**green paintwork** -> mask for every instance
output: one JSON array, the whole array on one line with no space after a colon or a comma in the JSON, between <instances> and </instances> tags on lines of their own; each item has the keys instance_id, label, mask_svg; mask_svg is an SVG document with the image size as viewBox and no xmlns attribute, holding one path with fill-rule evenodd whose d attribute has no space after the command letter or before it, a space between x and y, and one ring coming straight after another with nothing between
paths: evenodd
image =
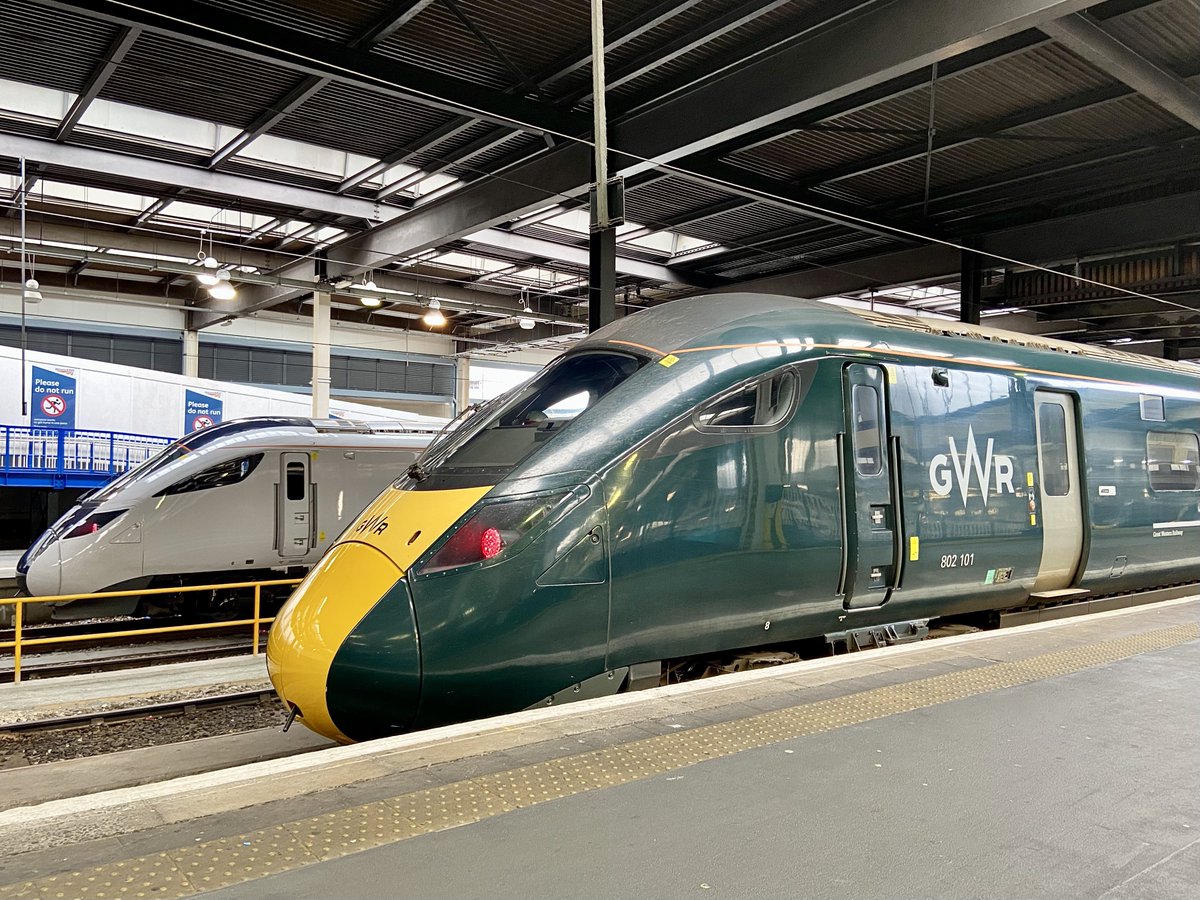
<instances>
[{"instance_id":1,"label":"green paintwork","mask_svg":"<svg viewBox=\"0 0 1200 900\"><path fill-rule=\"evenodd\" d=\"M1200 430L1200 378L1175 370L879 325L832 306L750 295L740 300L746 315L730 319L739 298L682 300L632 317L598 332L568 353L615 352L649 356L646 364L500 478L483 503L571 485L586 485L589 494L562 518L491 562L433 575L414 575L409 582L421 635L421 700L413 724L422 727L522 708L585 678L628 664L786 642L871 624L1017 606L1027 601L1041 558L1042 522L1030 516L1038 479L1032 396L1039 386L1070 394L1079 412L1085 535L1078 585L1104 594L1200 578L1199 528L1184 529L1182 537L1154 537L1154 522L1198 521L1200 494L1150 491L1145 468L1147 431ZM693 412L712 398L785 366L793 366L803 382L796 410L781 426L756 432L707 431L696 424ZM855 384L873 386L885 399L879 475L856 474L850 397ZM388 619L372 613L353 637L355 665L330 681L330 696L363 691L358 676L377 686L368 670L392 666ZM1142 393L1165 396L1166 423L1142 421L1138 403ZM671 366L629 344L656 347L678 358ZM351 702L367 717L373 698L364 694ZM973 439L978 466L963 455ZM849 527L843 572L843 514ZM873 568L880 568L884 584L871 584ZM411 671L411 658L401 654L401 670ZM583 544L592 528L601 540Z\"/></svg>"}]
</instances>

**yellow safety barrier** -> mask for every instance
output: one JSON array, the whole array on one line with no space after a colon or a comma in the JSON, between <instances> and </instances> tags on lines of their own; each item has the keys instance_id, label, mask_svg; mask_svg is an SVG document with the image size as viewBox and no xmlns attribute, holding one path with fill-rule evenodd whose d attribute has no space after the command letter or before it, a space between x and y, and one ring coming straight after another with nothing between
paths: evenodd
<instances>
[{"instance_id":1,"label":"yellow safety barrier","mask_svg":"<svg viewBox=\"0 0 1200 900\"><path fill-rule=\"evenodd\" d=\"M251 581L204 585L95 593L9 598L0 599L0 606L11 605L15 606L13 620L14 633L13 640L0 642L0 650L12 649L14 662L13 681L17 684L21 679L22 650L26 647L137 636L220 629L248 625L252 626L252 655L259 655L261 650L261 626L272 623L275 617L261 617L261 590L265 587L298 585L302 578L262 581ZM24 607L29 604L106 599L134 596L145 596L231 589L253 588L253 618L205 623L52 637L23 639Z\"/></svg>"}]
</instances>

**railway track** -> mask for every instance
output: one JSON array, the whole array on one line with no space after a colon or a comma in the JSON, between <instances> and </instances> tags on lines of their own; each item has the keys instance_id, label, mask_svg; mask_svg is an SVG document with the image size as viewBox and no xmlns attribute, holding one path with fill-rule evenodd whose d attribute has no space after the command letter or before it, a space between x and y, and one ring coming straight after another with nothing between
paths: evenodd
<instances>
[{"instance_id":1,"label":"railway track","mask_svg":"<svg viewBox=\"0 0 1200 900\"><path fill-rule=\"evenodd\" d=\"M227 707L248 706L276 701L274 690L263 689L197 697L187 697L178 700L104 710L100 709L85 713L17 722L0 725L0 735L10 735L104 726L154 717L191 715L203 711Z\"/></svg>"},{"instance_id":2,"label":"railway track","mask_svg":"<svg viewBox=\"0 0 1200 900\"><path fill-rule=\"evenodd\" d=\"M25 656L22 661L21 681L123 670L163 664L220 658L245 654L251 645L243 629L238 639L208 637L165 644L160 641L153 644L149 642L116 646L106 643L69 651L44 651L36 656ZM0 660L0 684L13 682L13 661L10 653ZM260 641L265 645L266 633L265 628L260 634ZM102 647L103 653L95 652ZM56 655L48 659L51 652Z\"/></svg>"}]
</instances>

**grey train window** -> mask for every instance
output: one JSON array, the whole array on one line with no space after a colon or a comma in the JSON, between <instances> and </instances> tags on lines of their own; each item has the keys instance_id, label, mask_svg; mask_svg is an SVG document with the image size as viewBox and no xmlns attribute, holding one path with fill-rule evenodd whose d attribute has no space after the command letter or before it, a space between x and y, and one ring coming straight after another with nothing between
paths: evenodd
<instances>
[{"instance_id":1,"label":"grey train window","mask_svg":"<svg viewBox=\"0 0 1200 900\"><path fill-rule=\"evenodd\" d=\"M1147 469L1151 488L1157 491L1200 491L1200 444L1195 433L1173 433L1151 432L1147 436Z\"/></svg>"},{"instance_id":2,"label":"grey train window","mask_svg":"<svg viewBox=\"0 0 1200 900\"><path fill-rule=\"evenodd\" d=\"M301 462L288 462L286 468L286 499L290 501L296 501L305 499L305 465Z\"/></svg>"},{"instance_id":3,"label":"grey train window","mask_svg":"<svg viewBox=\"0 0 1200 900\"><path fill-rule=\"evenodd\" d=\"M874 387L869 385L854 385L852 393L852 411L854 426L854 452L855 464L858 474L866 476L878 475L882 470L882 448L879 417L879 400L878 393Z\"/></svg>"},{"instance_id":4,"label":"grey train window","mask_svg":"<svg viewBox=\"0 0 1200 900\"><path fill-rule=\"evenodd\" d=\"M1146 395L1144 394L1140 396L1140 414L1142 420L1151 421L1165 421L1165 406L1163 397L1156 395Z\"/></svg>"},{"instance_id":5,"label":"grey train window","mask_svg":"<svg viewBox=\"0 0 1200 900\"><path fill-rule=\"evenodd\" d=\"M1042 473L1043 490L1047 496L1066 496L1071 492L1065 416L1063 408L1056 404L1047 403L1039 409L1039 429L1041 445Z\"/></svg>"},{"instance_id":6,"label":"grey train window","mask_svg":"<svg viewBox=\"0 0 1200 900\"><path fill-rule=\"evenodd\" d=\"M696 413L696 424L702 428L742 428L759 427L768 428L780 424L790 412L797 394L797 375L791 371L784 371L720 398Z\"/></svg>"},{"instance_id":7,"label":"grey train window","mask_svg":"<svg viewBox=\"0 0 1200 900\"><path fill-rule=\"evenodd\" d=\"M219 463L201 472L180 481L161 491L157 496L179 494L236 484L246 479L254 470L264 457L261 452L240 458Z\"/></svg>"}]
</instances>

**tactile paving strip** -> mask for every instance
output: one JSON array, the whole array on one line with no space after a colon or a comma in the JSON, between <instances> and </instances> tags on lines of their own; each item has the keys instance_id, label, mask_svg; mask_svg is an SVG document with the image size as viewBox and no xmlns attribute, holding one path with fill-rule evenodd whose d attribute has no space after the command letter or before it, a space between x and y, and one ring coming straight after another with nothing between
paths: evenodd
<instances>
[{"instance_id":1,"label":"tactile paving strip","mask_svg":"<svg viewBox=\"0 0 1200 900\"><path fill-rule=\"evenodd\" d=\"M1027 658L969 669L658 736L457 782L226 838L204 842L144 857L0 887L0 900L50 900L185 897L461 825L579 793L623 784L767 745L1100 666L1137 655L1174 646L1200 638L1200 624L1190 623Z\"/></svg>"}]
</instances>

